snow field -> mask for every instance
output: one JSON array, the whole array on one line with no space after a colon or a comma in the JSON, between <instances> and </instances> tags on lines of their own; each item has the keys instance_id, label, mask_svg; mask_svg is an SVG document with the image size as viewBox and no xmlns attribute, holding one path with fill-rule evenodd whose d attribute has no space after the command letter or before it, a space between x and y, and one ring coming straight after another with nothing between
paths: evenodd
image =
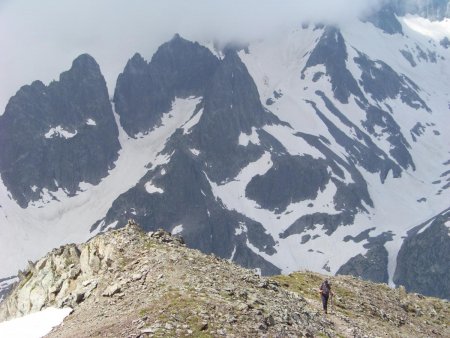
<instances>
[{"instance_id":1,"label":"snow field","mask_svg":"<svg viewBox=\"0 0 450 338\"><path fill-rule=\"evenodd\" d=\"M9 338L39 338L46 335L55 327L61 324L66 317L73 311L71 308L65 308L61 309L53 308L47 308L47 309L24 316L0 323L0 337Z\"/></svg>"}]
</instances>

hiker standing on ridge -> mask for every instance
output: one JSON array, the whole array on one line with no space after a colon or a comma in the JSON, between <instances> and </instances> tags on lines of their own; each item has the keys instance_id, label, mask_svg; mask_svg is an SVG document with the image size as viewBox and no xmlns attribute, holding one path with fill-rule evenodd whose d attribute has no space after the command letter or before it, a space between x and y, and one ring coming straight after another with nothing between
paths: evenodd
<instances>
[{"instance_id":1,"label":"hiker standing on ridge","mask_svg":"<svg viewBox=\"0 0 450 338\"><path fill-rule=\"evenodd\" d=\"M327 279L321 284L320 288L320 292L323 306L324 313L327 314L327 307L329 298L333 296L333 294L331 290L331 285Z\"/></svg>"}]
</instances>

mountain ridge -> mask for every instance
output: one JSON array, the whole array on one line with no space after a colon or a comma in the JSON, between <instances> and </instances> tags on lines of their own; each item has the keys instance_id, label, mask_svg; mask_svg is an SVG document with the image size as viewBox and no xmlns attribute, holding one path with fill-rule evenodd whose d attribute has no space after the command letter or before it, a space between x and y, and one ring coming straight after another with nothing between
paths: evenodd
<instances>
[{"instance_id":1,"label":"mountain ridge","mask_svg":"<svg viewBox=\"0 0 450 338\"><path fill-rule=\"evenodd\" d=\"M353 277L341 276L331 279L335 296L329 315L323 316L317 290L325 276L310 272L303 272L263 279L253 271L244 269L218 257L187 248L179 236L174 236L162 230L146 233L130 220L126 226L118 230L110 230L81 245L70 244L54 250L36 262L30 262L29 269L21 274L21 279L6 300L0 304L0 318L4 319L54 306L71 306L73 311L63 324L51 332L47 337L98 336L112 333L116 336L143 335L233 336L262 335L329 336L350 335L374 337L379 335L421 337L446 335L449 331L448 314L450 310L447 302L414 294L407 294L403 288L393 290L384 285L361 281Z\"/></svg>"}]
</instances>

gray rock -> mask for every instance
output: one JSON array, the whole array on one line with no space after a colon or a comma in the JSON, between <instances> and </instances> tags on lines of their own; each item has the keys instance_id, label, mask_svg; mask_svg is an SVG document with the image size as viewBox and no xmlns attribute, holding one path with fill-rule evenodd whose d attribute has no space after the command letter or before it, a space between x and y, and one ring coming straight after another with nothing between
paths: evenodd
<instances>
[{"instance_id":1,"label":"gray rock","mask_svg":"<svg viewBox=\"0 0 450 338\"><path fill-rule=\"evenodd\" d=\"M381 7L381 9L370 15L366 20L372 23L373 25L382 30L386 33L391 35L396 34L402 34L403 36L403 31L401 23L398 20L395 14L395 10L394 6L390 3L389 3Z\"/></svg>"},{"instance_id":2,"label":"gray rock","mask_svg":"<svg viewBox=\"0 0 450 338\"><path fill-rule=\"evenodd\" d=\"M406 14L417 14L424 17L428 18L432 20L440 20L450 17L450 8L448 0L437 0L419 1L415 1L393 0L391 2L396 14L400 16L404 16Z\"/></svg>"},{"instance_id":3,"label":"gray rock","mask_svg":"<svg viewBox=\"0 0 450 338\"><path fill-rule=\"evenodd\" d=\"M119 75L114 96L116 110L120 117L121 124L129 135L133 136L140 132L147 132L160 123L162 115L170 110L172 101L176 97L202 96L217 66L220 61L206 48L175 35L172 40L162 45L148 63L138 54L134 55L128 62L123 73Z\"/></svg>"},{"instance_id":4,"label":"gray rock","mask_svg":"<svg viewBox=\"0 0 450 338\"><path fill-rule=\"evenodd\" d=\"M351 93L358 97L362 97L363 95L356 81L350 72L346 67L346 61L348 56L345 42L343 36L337 28L329 26L325 28L324 32L316 46L310 55L308 60L301 74L302 79L307 78L305 73L308 69L317 65L324 65L326 69L326 73L330 76L334 95L336 99L343 103L348 103L348 100Z\"/></svg>"},{"instance_id":5,"label":"gray rock","mask_svg":"<svg viewBox=\"0 0 450 338\"><path fill-rule=\"evenodd\" d=\"M411 230L402 245L397 258L397 265L394 277L394 282L398 285L402 285L410 292L417 292L429 296L450 299L450 285L448 281L450 278L450 266L448 263L448 257L450 257L450 241L449 230L446 224L450 219L450 208L443 212L433 219Z\"/></svg>"},{"instance_id":6,"label":"gray rock","mask_svg":"<svg viewBox=\"0 0 450 338\"><path fill-rule=\"evenodd\" d=\"M3 182L21 207L26 208L29 202L39 200L45 188L51 193L62 189L72 196L78 191L80 181L97 185L113 166L119 152L118 130L114 117L105 81L96 62L91 56L84 54L75 59L70 70L61 74L59 81L55 81L46 86L40 80L23 87L10 100L0 120L0 142L2 149L0 156L0 172Z\"/></svg>"}]
</instances>

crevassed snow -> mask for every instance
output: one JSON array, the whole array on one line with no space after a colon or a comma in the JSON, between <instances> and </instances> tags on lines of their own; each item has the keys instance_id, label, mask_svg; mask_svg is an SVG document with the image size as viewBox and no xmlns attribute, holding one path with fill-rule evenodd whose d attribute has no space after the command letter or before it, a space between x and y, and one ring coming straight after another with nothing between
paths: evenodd
<instances>
[{"instance_id":1,"label":"crevassed snow","mask_svg":"<svg viewBox=\"0 0 450 338\"><path fill-rule=\"evenodd\" d=\"M69 242L81 243L85 241L95 233L90 233L90 227L96 222L104 217L115 199L135 185L147 172L149 162L153 167L168 162L168 155L158 154L163 148L167 140L176 130L189 120L194 110L202 98L194 98L182 99L176 98L173 103L171 111L163 116L161 126L139 139L129 138L120 126L119 128L119 138L122 148L119 153L119 158L115 164L115 168L96 186L85 183L80 184L80 191L75 197L70 197L61 189L51 193L55 199L51 199L47 204L37 203L25 209L20 208L12 199L0 178L0 243L0 256L9 257L0 264L0 278L16 274L18 269L24 267L28 260L36 260L53 248ZM118 116L114 115L119 126Z\"/></svg>"},{"instance_id":2,"label":"crevassed snow","mask_svg":"<svg viewBox=\"0 0 450 338\"><path fill-rule=\"evenodd\" d=\"M64 129L62 126L59 126L52 128L43 136L48 139L56 137L60 137L63 138L68 139L72 138L77 135L77 131L76 131L73 133Z\"/></svg>"},{"instance_id":3,"label":"crevassed snow","mask_svg":"<svg viewBox=\"0 0 450 338\"><path fill-rule=\"evenodd\" d=\"M50 332L55 327L61 324L66 317L73 311L71 308L67 308L59 309L50 307L44 310L30 314L25 316L0 323L0 337L15 338L39 338L44 336Z\"/></svg>"}]
</instances>

